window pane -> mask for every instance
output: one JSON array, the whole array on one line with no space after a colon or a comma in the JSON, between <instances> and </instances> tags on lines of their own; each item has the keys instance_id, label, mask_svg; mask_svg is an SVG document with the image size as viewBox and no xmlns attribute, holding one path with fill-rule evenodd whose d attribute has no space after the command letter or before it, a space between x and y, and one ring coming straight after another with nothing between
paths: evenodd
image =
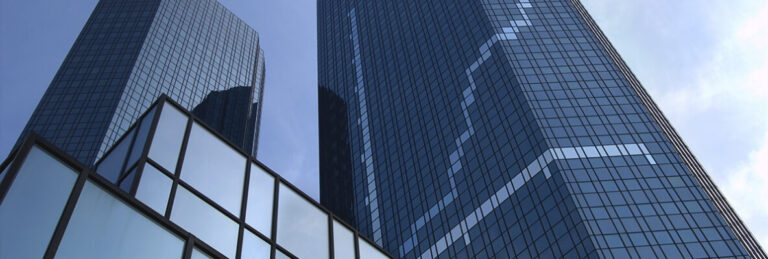
<instances>
[{"instance_id":1,"label":"window pane","mask_svg":"<svg viewBox=\"0 0 768 259\"><path fill-rule=\"evenodd\" d=\"M243 259L269 259L270 257L271 248L270 244L266 242L248 230L247 229L244 231L243 242L241 257Z\"/></svg>"},{"instance_id":2,"label":"window pane","mask_svg":"<svg viewBox=\"0 0 768 259\"><path fill-rule=\"evenodd\" d=\"M259 167L252 164L250 174L246 214L246 223L250 225L266 236L269 236L271 232L271 226L273 206L274 188L274 177L269 174Z\"/></svg>"},{"instance_id":3,"label":"window pane","mask_svg":"<svg viewBox=\"0 0 768 259\"><path fill-rule=\"evenodd\" d=\"M145 146L147 137L151 128L152 121L153 121L156 109L153 107L151 111L143 118L139 127L135 141L127 162L127 166L133 165L139 158Z\"/></svg>"},{"instance_id":4,"label":"window pane","mask_svg":"<svg viewBox=\"0 0 768 259\"><path fill-rule=\"evenodd\" d=\"M334 259L355 259L354 233L340 223L335 220L333 222L333 227Z\"/></svg>"},{"instance_id":5,"label":"window pane","mask_svg":"<svg viewBox=\"0 0 768 259\"><path fill-rule=\"evenodd\" d=\"M184 241L144 215L89 181L84 186L81 194L63 237L55 257L59 258L179 258L183 252L184 246Z\"/></svg>"},{"instance_id":6,"label":"window pane","mask_svg":"<svg viewBox=\"0 0 768 259\"><path fill-rule=\"evenodd\" d=\"M138 199L160 214L164 216L172 184L172 180L167 176L150 164L145 164L144 170L141 176L136 194L136 198Z\"/></svg>"},{"instance_id":7,"label":"window pane","mask_svg":"<svg viewBox=\"0 0 768 259\"><path fill-rule=\"evenodd\" d=\"M177 162L187 123L187 116L167 102L163 107L159 120L158 125L155 131L152 144L148 156L170 172L175 172Z\"/></svg>"},{"instance_id":8,"label":"window pane","mask_svg":"<svg viewBox=\"0 0 768 259\"><path fill-rule=\"evenodd\" d=\"M208 259L213 258L198 248L196 247L194 247L190 256L190 259Z\"/></svg>"},{"instance_id":9,"label":"window pane","mask_svg":"<svg viewBox=\"0 0 768 259\"><path fill-rule=\"evenodd\" d=\"M381 252L376 248L363 239L358 237L358 243L359 247L360 259L390 259L386 255Z\"/></svg>"},{"instance_id":10,"label":"window pane","mask_svg":"<svg viewBox=\"0 0 768 259\"><path fill-rule=\"evenodd\" d=\"M121 172L120 171L123 164L125 160L135 130L132 130L119 143L117 143L115 148L100 162L96 171L100 175L104 177L113 183L117 183Z\"/></svg>"},{"instance_id":11,"label":"window pane","mask_svg":"<svg viewBox=\"0 0 768 259\"><path fill-rule=\"evenodd\" d=\"M135 180L135 174L137 166L132 169L126 174L118 185L120 189L127 193L129 193L132 187Z\"/></svg>"},{"instance_id":12,"label":"window pane","mask_svg":"<svg viewBox=\"0 0 768 259\"><path fill-rule=\"evenodd\" d=\"M232 220L183 187L178 186L171 214L171 220L229 258L234 258L237 244L238 232L238 225Z\"/></svg>"},{"instance_id":13,"label":"window pane","mask_svg":"<svg viewBox=\"0 0 768 259\"><path fill-rule=\"evenodd\" d=\"M283 253L279 250L276 250L275 259L290 259L292 258L287 255Z\"/></svg>"},{"instance_id":14,"label":"window pane","mask_svg":"<svg viewBox=\"0 0 768 259\"><path fill-rule=\"evenodd\" d=\"M239 215L241 203L246 161L245 157L240 154L195 122L192 127L182 168L181 178L202 193L235 215Z\"/></svg>"},{"instance_id":15,"label":"window pane","mask_svg":"<svg viewBox=\"0 0 768 259\"><path fill-rule=\"evenodd\" d=\"M51 236L65 206L77 177L76 173L37 147L33 147L30 151L0 206L0 258L42 258Z\"/></svg>"},{"instance_id":16,"label":"window pane","mask_svg":"<svg viewBox=\"0 0 768 259\"><path fill-rule=\"evenodd\" d=\"M277 242L286 249L300 258L328 258L329 251L328 232L328 216L323 212L298 194L286 186L281 184L280 186L279 195L277 230Z\"/></svg>"}]
</instances>

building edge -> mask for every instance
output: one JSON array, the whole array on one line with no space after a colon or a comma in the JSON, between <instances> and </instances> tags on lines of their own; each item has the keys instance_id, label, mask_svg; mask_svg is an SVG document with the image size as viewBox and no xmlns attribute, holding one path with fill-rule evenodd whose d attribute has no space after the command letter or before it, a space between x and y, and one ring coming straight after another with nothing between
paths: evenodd
<instances>
[{"instance_id":1,"label":"building edge","mask_svg":"<svg viewBox=\"0 0 768 259\"><path fill-rule=\"evenodd\" d=\"M646 108L665 134L697 181L713 203L737 237L752 258L768 258L766 254L752 234L747 228L699 162L674 128L630 69L579 0L569 0L573 7L584 21L589 29L595 36L604 50L612 60Z\"/></svg>"}]
</instances>

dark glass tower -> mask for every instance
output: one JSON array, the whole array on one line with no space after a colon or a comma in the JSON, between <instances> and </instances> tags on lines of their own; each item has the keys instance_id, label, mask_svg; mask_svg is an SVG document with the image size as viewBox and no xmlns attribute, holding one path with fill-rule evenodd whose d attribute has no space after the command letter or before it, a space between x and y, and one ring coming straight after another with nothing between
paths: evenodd
<instances>
[{"instance_id":1,"label":"dark glass tower","mask_svg":"<svg viewBox=\"0 0 768 259\"><path fill-rule=\"evenodd\" d=\"M190 110L202 102L209 93L241 86L251 88L248 102L259 104L263 85L264 61L256 32L215 0L138 0L134 1L100 0L37 107L19 139L23 140L30 131L34 131L86 164L91 164L105 153L149 105L161 95L166 94ZM253 146L255 134L245 134L233 143L247 143L242 148ZM260 111L245 111L256 117Z\"/></svg>"},{"instance_id":2,"label":"dark glass tower","mask_svg":"<svg viewBox=\"0 0 768 259\"><path fill-rule=\"evenodd\" d=\"M352 223L395 256L407 258L575 258L594 257L639 258L766 257L762 250L578 0L381 1L321 0L318 4L318 22L321 203Z\"/></svg>"}]
</instances>

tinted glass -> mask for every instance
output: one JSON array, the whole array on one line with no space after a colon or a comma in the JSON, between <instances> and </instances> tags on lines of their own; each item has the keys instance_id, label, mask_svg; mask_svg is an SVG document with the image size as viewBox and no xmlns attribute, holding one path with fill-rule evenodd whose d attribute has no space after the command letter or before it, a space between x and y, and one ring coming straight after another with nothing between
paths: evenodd
<instances>
[{"instance_id":1,"label":"tinted glass","mask_svg":"<svg viewBox=\"0 0 768 259\"><path fill-rule=\"evenodd\" d=\"M241 258L246 259L270 259L270 254L271 246L266 242L251 232L247 230L244 231L242 250L241 254Z\"/></svg>"},{"instance_id":2,"label":"tinted glass","mask_svg":"<svg viewBox=\"0 0 768 259\"><path fill-rule=\"evenodd\" d=\"M159 121L155 131L149 153L149 157L171 172L175 172L176 165L178 158L187 123L187 116L171 105L167 103L163 105L163 109L160 115Z\"/></svg>"},{"instance_id":3,"label":"tinted glass","mask_svg":"<svg viewBox=\"0 0 768 259\"><path fill-rule=\"evenodd\" d=\"M143 118L139 127L132 149L126 164L128 168L135 163L143 152L146 142L147 137L151 128L155 113L156 109L153 107L151 111Z\"/></svg>"},{"instance_id":4,"label":"tinted glass","mask_svg":"<svg viewBox=\"0 0 768 259\"><path fill-rule=\"evenodd\" d=\"M131 143L135 130L132 130L127 136L120 141L117 145L99 164L97 169L97 173L103 176L113 183L117 183L118 179L121 174L120 170L121 170Z\"/></svg>"},{"instance_id":5,"label":"tinted glass","mask_svg":"<svg viewBox=\"0 0 768 259\"><path fill-rule=\"evenodd\" d=\"M358 237L358 241L359 249L360 259L389 259L389 258L369 243L361 238Z\"/></svg>"},{"instance_id":6,"label":"tinted glass","mask_svg":"<svg viewBox=\"0 0 768 259\"><path fill-rule=\"evenodd\" d=\"M276 250L275 259L290 259L292 258L287 255L283 253L279 250Z\"/></svg>"},{"instance_id":7,"label":"tinted glass","mask_svg":"<svg viewBox=\"0 0 768 259\"><path fill-rule=\"evenodd\" d=\"M327 258L329 253L328 230L328 216L318 208L302 197L297 193L281 183L279 192L279 196L277 227L277 242L286 249L300 258Z\"/></svg>"},{"instance_id":8,"label":"tinted glass","mask_svg":"<svg viewBox=\"0 0 768 259\"><path fill-rule=\"evenodd\" d=\"M240 154L195 122L192 126L180 178L202 193L235 215L239 215L241 203L246 160L244 156Z\"/></svg>"},{"instance_id":9,"label":"tinted glass","mask_svg":"<svg viewBox=\"0 0 768 259\"><path fill-rule=\"evenodd\" d=\"M179 258L183 252L184 241L161 226L99 187L89 181L85 184L72 216L67 227L56 255L57 258Z\"/></svg>"},{"instance_id":10,"label":"tinted glass","mask_svg":"<svg viewBox=\"0 0 768 259\"><path fill-rule=\"evenodd\" d=\"M0 258L41 258L46 248L77 177L76 173L39 148L33 147L30 151L0 206Z\"/></svg>"},{"instance_id":11,"label":"tinted glass","mask_svg":"<svg viewBox=\"0 0 768 259\"><path fill-rule=\"evenodd\" d=\"M183 187L179 186L176 193L171 215L171 220L186 230L190 232L226 256L231 258L235 257L238 234L238 225L229 218Z\"/></svg>"},{"instance_id":12,"label":"tinted glass","mask_svg":"<svg viewBox=\"0 0 768 259\"><path fill-rule=\"evenodd\" d=\"M119 184L119 188L124 191L124 192L129 193L132 187L135 180L135 176L136 168L138 167L135 167L129 171L123 178Z\"/></svg>"},{"instance_id":13,"label":"tinted glass","mask_svg":"<svg viewBox=\"0 0 768 259\"><path fill-rule=\"evenodd\" d=\"M340 223L335 220L333 222L333 234L334 256L335 259L355 259L354 233Z\"/></svg>"},{"instance_id":14,"label":"tinted glass","mask_svg":"<svg viewBox=\"0 0 768 259\"><path fill-rule=\"evenodd\" d=\"M145 164L144 170L141 176L136 194L136 198L138 199L162 215L164 215L166 208L172 184L172 180L153 166L149 164Z\"/></svg>"},{"instance_id":15,"label":"tinted glass","mask_svg":"<svg viewBox=\"0 0 768 259\"><path fill-rule=\"evenodd\" d=\"M213 258L201 250L199 248L195 247L195 249L194 247L190 256L190 259L206 259Z\"/></svg>"},{"instance_id":16,"label":"tinted glass","mask_svg":"<svg viewBox=\"0 0 768 259\"><path fill-rule=\"evenodd\" d=\"M246 212L246 223L250 225L263 234L269 236L271 232L271 226L273 206L274 186L274 177L265 172L264 170L257 166L252 164L250 174Z\"/></svg>"}]
</instances>

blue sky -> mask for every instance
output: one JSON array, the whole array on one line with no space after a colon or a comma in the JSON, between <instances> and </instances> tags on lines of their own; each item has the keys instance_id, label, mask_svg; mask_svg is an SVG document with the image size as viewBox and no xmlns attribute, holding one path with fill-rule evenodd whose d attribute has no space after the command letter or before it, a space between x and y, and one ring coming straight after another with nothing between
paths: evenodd
<instances>
[{"instance_id":1,"label":"blue sky","mask_svg":"<svg viewBox=\"0 0 768 259\"><path fill-rule=\"evenodd\" d=\"M581 0L692 150L764 247L768 248L768 117L768 9L768 0L658 0L636 1ZM241 0L220 0L259 32L266 59L267 68L259 159L316 199L319 194L317 164L316 16L314 0L269 1ZM0 0L0 158L6 156L94 7L97 0L57 1L28 0L22 1Z\"/></svg>"}]
</instances>

